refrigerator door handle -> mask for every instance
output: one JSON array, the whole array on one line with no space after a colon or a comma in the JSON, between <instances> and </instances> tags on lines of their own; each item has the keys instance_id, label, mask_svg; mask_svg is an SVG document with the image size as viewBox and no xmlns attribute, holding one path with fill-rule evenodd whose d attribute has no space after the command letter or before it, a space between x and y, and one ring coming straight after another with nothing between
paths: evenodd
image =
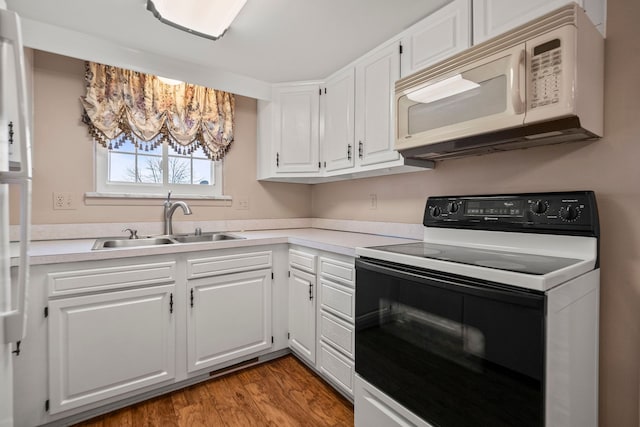
<instances>
[{"instance_id":1,"label":"refrigerator door handle","mask_svg":"<svg viewBox=\"0 0 640 427\"><path fill-rule=\"evenodd\" d=\"M20 183L21 188L20 219L20 244L19 255L18 278L16 293L16 298L11 298L16 302L16 307L5 313L0 313L0 319L4 321L4 339L5 343L12 343L20 341L24 339L26 332L26 316L27 286L29 279L29 266L28 249L30 238L31 191L31 180L25 180Z\"/></svg>"},{"instance_id":2,"label":"refrigerator door handle","mask_svg":"<svg viewBox=\"0 0 640 427\"><path fill-rule=\"evenodd\" d=\"M29 270L28 247L30 239L31 195L31 140L25 66L20 19L16 13L8 10L0 10L0 36L2 40L11 44L14 58L18 113L17 121L18 129L16 140L20 155L20 168L16 171L0 171L0 184L14 184L20 186L20 246L19 255L18 278L10 309L7 313L0 313L0 325L3 329L5 343L21 341L25 337L26 327L27 286L29 277Z\"/></svg>"},{"instance_id":3,"label":"refrigerator door handle","mask_svg":"<svg viewBox=\"0 0 640 427\"><path fill-rule=\"evenodd\" d=\"M20 183L26 179L31 179L32 175L31 158L31 140L28 110L28 101L24 58L21 27L20 21L18 15L14 12L6 10L0 10L0 37L11 42L13 49L18 102L18 123L17 142L20 153L20 169L16 171L0 171L0 183Z\"/></svg>"}]
</instances>

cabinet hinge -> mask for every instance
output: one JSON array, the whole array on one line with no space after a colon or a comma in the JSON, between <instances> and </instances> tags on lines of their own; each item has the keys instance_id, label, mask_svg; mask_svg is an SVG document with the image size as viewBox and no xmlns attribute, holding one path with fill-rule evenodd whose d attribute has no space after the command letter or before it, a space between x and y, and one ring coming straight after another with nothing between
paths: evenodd
<instances>
[{"instance_id":1,"label":"cabinet hinge","mask_svg":"<svg viewBox=\"0 0 640 427\"><path fill-rule=\"evenodd\" d=\"M399 53L402 54L403 54L403 46L401 43L399 46Z\"/></svg>"},{"instance_id":2,"label":"cabinet hinge","mask_svg":"<svg viewBox=\"0 0 640 427\"><path fill-rule=\"evenodd\" d=\"M49 412L50 406L50 402L48 398L45 402L45 411L48 412Z\"/></svg>"},{"instance_id":3,"label":"cabinet hinge","mask_svg":"<svg viewBox=\"0 0 640 427\"><path fill-rule=\"evenodd\" d=\"M274 274L275 273L271 272L271 279L274 280Z\"/></svg>"},{"instance_id":4,"label":"cabinet hinge","mask_svg":"<svg viewBox=\"0 0 640 427\"><path fill-rule=\"evenodd\" d=\"M47 318L48 318L49 312L48 307L45 307L44 310L44 317Z\"/></svg>"}]
</instances>

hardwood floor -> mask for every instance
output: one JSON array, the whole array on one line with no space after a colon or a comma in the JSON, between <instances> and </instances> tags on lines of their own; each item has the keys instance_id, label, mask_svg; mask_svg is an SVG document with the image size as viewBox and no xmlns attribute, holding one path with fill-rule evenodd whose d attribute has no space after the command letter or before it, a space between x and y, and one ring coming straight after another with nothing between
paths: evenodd
<instances>
[{"instance_id":1,"label":"hardwood floor","mask_svg":"<svg viewBox=\"0 0 640 427\"><path fill-rule=\"evenodd\" d=\"M353 426L353 406L349 402L292 355L281 358L220 377L101 416L76 425L84 427L144 427L169 426L184 427L213 426L241 427L256 426Z\"/></svg>"}]
</instances>

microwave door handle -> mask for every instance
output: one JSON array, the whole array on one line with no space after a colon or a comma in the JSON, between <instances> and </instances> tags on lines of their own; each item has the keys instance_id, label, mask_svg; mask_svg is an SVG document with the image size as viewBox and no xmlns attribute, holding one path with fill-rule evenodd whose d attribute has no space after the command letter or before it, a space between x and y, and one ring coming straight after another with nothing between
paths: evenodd
<instances>
[{"instance_id":1,"label":"microwave door handle","mask_svg":"<svg viewBox=\"0 0 640 427\"><path fill-rule=\"evenodd\" d=\"M517 61L513 62L511 68L513 72L512 91L512 101L513 109L516 114L523 114L525 111L525 101L524 97L525 91L525 79L524 77L526 72L525 67L526 50L522 48L517 56Z\"/></svg>"}]
</instances>

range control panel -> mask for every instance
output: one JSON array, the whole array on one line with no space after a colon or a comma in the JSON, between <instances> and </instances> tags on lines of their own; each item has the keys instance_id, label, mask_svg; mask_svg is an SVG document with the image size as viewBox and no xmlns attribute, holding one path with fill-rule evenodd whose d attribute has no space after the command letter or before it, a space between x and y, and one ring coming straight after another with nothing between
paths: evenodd
<instances>
[{"instance_id":1,"label":"range control panel","mask_svg":"<svg viewBox=\"0 0 640 427\"><path fill-rule=\"evenodd\" d=\"M475 196L446 196L430 197L427 201L423 222L425 226L436 227L481 229L483 230L531 232L558 234L598 236L599 230L597 207L594 193L590 191L574 192L535 193Z\"/></svg>"}]
</instances>

